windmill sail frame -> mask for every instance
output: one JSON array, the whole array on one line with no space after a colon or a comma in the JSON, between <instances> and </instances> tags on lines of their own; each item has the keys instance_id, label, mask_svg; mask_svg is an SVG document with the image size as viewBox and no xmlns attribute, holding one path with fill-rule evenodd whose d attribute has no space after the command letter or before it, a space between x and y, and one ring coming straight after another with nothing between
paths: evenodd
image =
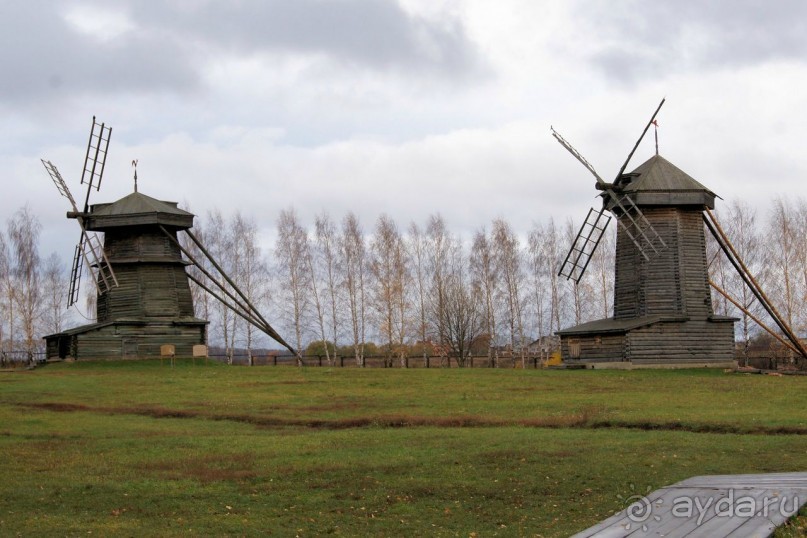
<instances>
[{"instance_id":1,"label":"windmill sail frame","mask_svg":"<svg viewBox=\"0 0 807 538\"><path fill-rule=\"evenodd\" d=\"M68 289L67 307L69 307L79 302L80 285L83 267L86 267L92 276L92 282L99 294L111 287L118 285L117 279L107 257L97 233L89 231L85 228L84 221L85 212L79 212L75 199L58 169L51 161L40 159L43 165L50 176L59 193L69 201L72 209L67 216L76 218L81 230L80 238L74 250L74 257L71 267L71 274ZM87 201L89 197L90 184L87 194Z\"/></svg>"},{"instance_id":2,"label":"windmill sail frame","mask_svg":"<svg viewBox=\"0 0 807 538\"><path fill-rule=\"evenodd\" d=\"M626 234L646 261L650 261L668 246L629 195L621 190L620 182L624 177L624 171L666 100L663 98L628 155L613 183L605 182L586 158L551 126L551 135L596 178L596 187L604 192L604 208L597 213L601 215L606 208L616 217L617 224ZM589 212L571 246L557 274L578 283L584 274L591 256L598 246L604 229L596 232L596 223L600 220L600 215L595 215L594 220L589 222L592 216L593 207Z\"/></svg>"}]
</instances>

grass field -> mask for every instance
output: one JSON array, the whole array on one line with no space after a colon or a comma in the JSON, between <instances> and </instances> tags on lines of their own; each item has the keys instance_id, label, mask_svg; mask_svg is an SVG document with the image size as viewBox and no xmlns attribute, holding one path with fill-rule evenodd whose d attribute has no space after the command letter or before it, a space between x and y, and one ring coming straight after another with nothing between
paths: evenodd
<instances>
[{"instance_id":1,"label":"grass field","mask_svg":"<svg viewBox=\"0 0 807 538\"><path fill-rule=\"evenodd\" d=\"M706 370L654 371L555 371L467 369L360 369L272 367L253 368L182 362L175 366L153 362L51 364L33 371L0 374L0 535L45 536L239 535L316 536L568 536L624 508L624 498L699 474L807 471L807 378L732 374ZM800 536L803 517L778 536Z\"/></svg>"}]
</instances>

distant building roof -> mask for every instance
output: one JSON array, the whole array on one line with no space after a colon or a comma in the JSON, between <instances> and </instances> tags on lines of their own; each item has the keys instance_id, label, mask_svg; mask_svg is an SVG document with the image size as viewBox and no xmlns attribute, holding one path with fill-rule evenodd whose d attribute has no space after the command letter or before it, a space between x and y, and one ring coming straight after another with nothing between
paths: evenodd
<instances>
[{"instance_id":1,"label":"distant building roof","mask_svg":"<svg viewBox=\"0 0 807 538\"><path fill-rule=\"evenodd\" d=\"M624 333L641 327L658 323L671 322L684 322L690 319L688 316L683 316L669 315L665 316L659 315L653 315L627 319L619 319L609 318L591 321L575 326L556 331L556 335L564 336L579 335L593 335L611 333ZM708 319L715 322L729 322L738 321L739 318L716 315L711 315Z\"/></svg>"},{"instance_id":2,"label":"distant building roof","mask_svg":"<svg viewBox=\"0 0 807 538\"><path fill-rule=\"evenodd\" d=\"M193 223L193 214L178 208L176 202L162 201L138 192L134 192L114 202L95 204L91 206L90 215L85 219L88 230L100 230L111 227L130 226L149 224L160 224L182 228L190 228Z\"/></svg>"}]
</instances>

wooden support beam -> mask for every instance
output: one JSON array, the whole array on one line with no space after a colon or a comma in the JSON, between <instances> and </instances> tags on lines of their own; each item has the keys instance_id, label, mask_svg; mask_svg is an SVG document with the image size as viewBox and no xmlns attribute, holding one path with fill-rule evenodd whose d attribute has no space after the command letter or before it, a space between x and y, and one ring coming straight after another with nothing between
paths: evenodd
<instances>
[{"instance_id":1,"label":"wooden support beam","mask_svg":"<svg viewBox=\"0 0 807 538\"><path fill-rule=\"evenodd\" d=\"M740 276L774 321L803 358L807 358L807 351L788 324L765 294L756 280L745 265L711 211L707 208L703 218L705 223L729 261L735 268Z\"/></svg>"},{"instance_id":2,"label":"wooden support beam","mask_svg":"<svg viewBox=\"0 0 807 538\"><path fill-rule=\"evenodd\" d=\"M197 262L193 256L161 225L162 232L173 241L188 258L195 265L214 283L237 304L244 312L240 312L215 294L213 296L236 314L249 321L263 332L278 342L295 355L299 354L276 332L239 288L226 273L207 250L189 230L184 230L201 252L246 304L244 305L234 296L222 284ZM245 313L250 317L254 316L252 321L246 317Z\"/></svg>"},{"instance_id":3,"label":"wooden support beam","mask_svg":"<svg viewBox=\"0 0 807 538\"><path fill-rule=\"evenodd\" d=\"M799 354L802 353L789 342L780 336L771 328L754 315L746 308L733 298L723 289L710 279L709 280L709 284L719 293L744 313L747 315L763 329L785 346L794 352Z\"/></svg>"}]
</instances>

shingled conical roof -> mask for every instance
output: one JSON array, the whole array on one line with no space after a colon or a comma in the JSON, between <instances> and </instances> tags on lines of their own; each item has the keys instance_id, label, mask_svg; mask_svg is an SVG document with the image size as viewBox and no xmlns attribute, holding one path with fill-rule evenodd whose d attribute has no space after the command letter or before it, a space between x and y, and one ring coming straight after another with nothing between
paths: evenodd
<instances>
[{"instance_id":1,"label":"shingled conical roof","mask_svg":"<svg viewBox=\"0 0 807 538\"><path fill-rule=\"evenodd\" d=\"M616 184L617 188L622 192L630 195L637 205L704 205L713 209L716 195L709 189L660 155L654 155L630 173L620 177Z\"/></svg>"},{"instance_id":2,"label":"shingled conical roof","mask_svg":"<svg viewBox=\"0 0 807 538\"><path fill-rule=\"evenodd\" d=\"M163 225L183 229L192 227L194 215L177 207L177 202L161 201L138 192L134 192L112 203L93 204L90 213L86 220L86 227L90 230L101 230L112 227L147 225Z\"/></svg>"},{"instance_id":3,"label":"shingled conical roof","mask_svg":"<svg viewBox=\"0 0 807 538\"><path fill-rule=\"evenodd\" d=\"M624 185L623 190L627 192L632 191L700 191L715 194L703 185L660 155L655 155L631 172L630 176L637 175L628 183Z\"/></svg>"}]
</instances>

